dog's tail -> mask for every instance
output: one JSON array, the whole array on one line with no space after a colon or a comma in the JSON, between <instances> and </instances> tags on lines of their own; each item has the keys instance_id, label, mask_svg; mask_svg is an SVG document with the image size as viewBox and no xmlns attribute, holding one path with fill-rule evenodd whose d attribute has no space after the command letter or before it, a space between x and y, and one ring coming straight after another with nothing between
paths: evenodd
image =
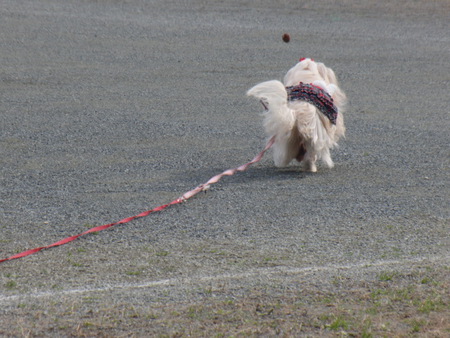
<instances>
[{"instance_id":1,"label":"dog's tail","mask_svg":"<svg viewBox=\"0 0 450 338\"><path fill-rule=\"evenodd\" d=\"M247 95L259 98L268 109L265 113L264 126L267 134L272 135L283 133L287 136L289 135L295 122L294 112L288 107L288 101L287 99L288 95L284 85L279 81L273 80L258 84L249 90L248 90Z\"/></svg>"}]
</instances>

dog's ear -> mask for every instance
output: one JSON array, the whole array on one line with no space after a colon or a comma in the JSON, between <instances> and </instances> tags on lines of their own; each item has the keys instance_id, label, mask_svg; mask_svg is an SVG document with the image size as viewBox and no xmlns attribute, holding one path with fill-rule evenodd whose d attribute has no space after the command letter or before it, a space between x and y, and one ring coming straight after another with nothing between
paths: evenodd
<instances>
[{"instance_id":1,"label":"dog's ear","mask_svg":"<svg viewBox=\"0 0 450 338\"><path fill-rule=\"evenodd\" d=\"M330 84L338 85L338 82L336 76L334 72L331 68L326 67L323 63L317 63L317 67L318 73L327 83L332 83Z\"/></svg>"},{"instance_id":2,"label":"dog's ear","mask_svg":"<svg viewBox=\"0 0 450 338\"><path fill-rule=\"evenodd\" d=\"M334 102L338 108L340 113L343 112L347 103L347 98L345 94L340 88L336 86L336 90L335 91L332 95Z\"/></svg>"}]
</instances>

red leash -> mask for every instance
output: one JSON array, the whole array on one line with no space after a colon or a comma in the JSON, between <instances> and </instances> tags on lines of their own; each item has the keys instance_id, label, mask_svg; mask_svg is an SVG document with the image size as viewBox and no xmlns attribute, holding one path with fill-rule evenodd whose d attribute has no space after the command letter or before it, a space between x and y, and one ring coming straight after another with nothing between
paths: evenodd
<instances>
[{"instance_id":1,"label":"red leash","mask_svg":"<svg viewBox=\"0 0 450 338\"><path fill-rule=\"evenodd\" d=\"M45 249L63 245L73 241L78 238L89 233L102 231L116 225L127 223L135 219L148 216L152 213L163 210L169 206L181 203L198 194L199 192L207 190L211 184L217 183L223 176L230 176L239 171L244 171L251 165L260 161L265 153L273 144L276 137L272 137L267 143L264 149L251 161L234 169L229 169L220 174L213 177L203 184L187 192L180 197L167 204L165 204L131 217L125 218L117 222L99 226L90 229L77 235L71 236L49 245L28 250L9 257L5 259L1 259L0 263L7 261L24 257L31 255Z\"/></svg>"}]
</instances>

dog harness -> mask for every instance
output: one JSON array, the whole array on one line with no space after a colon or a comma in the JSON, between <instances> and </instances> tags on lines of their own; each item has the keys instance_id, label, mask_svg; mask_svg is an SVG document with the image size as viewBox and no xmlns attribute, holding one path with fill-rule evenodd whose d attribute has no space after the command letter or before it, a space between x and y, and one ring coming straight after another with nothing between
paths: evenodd
<instances>
[{"instance_id":1,"label":"dog harness","mask_svg":"<svg viewBox=\"0 0 450 338\"><path fill-rule=\"evenodd\" d=\"M338 113L338 109L334 103L332 97L326 91L319 87L312 84L307 84L300 81L300 84L295 86L285 87L288 94L288 101L296 101L298 100L305 101L313 105L318 109L329 119L331 123L335 125L336 123Z\"/></svg>"}]
</instances>

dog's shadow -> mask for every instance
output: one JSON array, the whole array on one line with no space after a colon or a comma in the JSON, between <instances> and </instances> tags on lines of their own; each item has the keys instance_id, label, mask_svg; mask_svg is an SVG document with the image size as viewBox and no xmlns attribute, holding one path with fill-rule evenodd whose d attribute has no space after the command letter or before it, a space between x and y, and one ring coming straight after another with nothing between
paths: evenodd
<instances>
[{"instance_id":1,"label":"dog's shadow","mask_svg":"<svg viewBox=\"0 0 450 338\"><path fill-rule=\"evenodd\" d=\"M238 177L236 177L235 182L261 181L272 182L276 183L302 179L314 174L309 172L303 171L297 166L291 166L283 168L279 168L272 166L265 167L252 168L245 172L238 173Z\"/></svg>"},{"instance_id":2,"label":"dog's shadow","mask_svg":"<svg viewBox=\"0 0 450 338\"><path fill-rule=\"evenodd\" d=\"M220 181L215 184L240 184L252 182L264 182L281 183L289 181L302 179L315 174L303 171L297 166L292 166L281 168L271 166L261 167L248 168L246 171L238 172L231 176L223 176ZM198 170L189 172L188 176L192 179L199 179L199 177L204 177L202 182L206 182L210 178L222 172L218 169L214 171L208 169L201 173Z\"/></svg>"}]
</instances>

